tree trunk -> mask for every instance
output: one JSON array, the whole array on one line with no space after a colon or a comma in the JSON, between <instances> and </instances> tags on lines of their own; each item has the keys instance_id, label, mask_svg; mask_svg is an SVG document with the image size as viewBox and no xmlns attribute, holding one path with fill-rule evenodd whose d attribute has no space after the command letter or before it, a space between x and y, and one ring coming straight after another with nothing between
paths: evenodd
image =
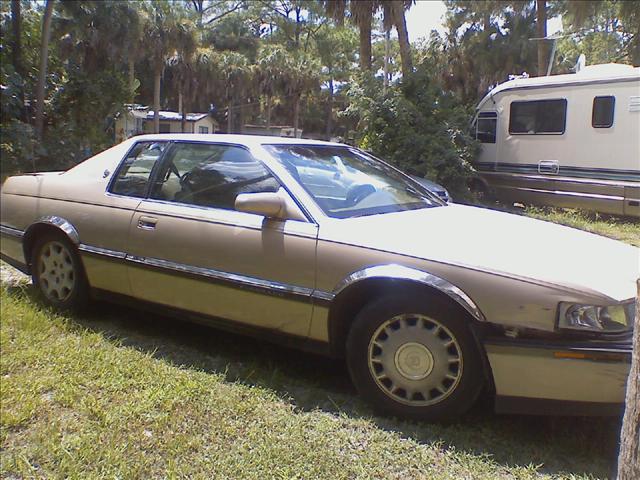
<instances>
[{"instance_id":1,"label":"tree trunk","mask_svg":"<svg viewBox=\"0 0 640 480\"><path fill-rule=\"evenodd\" d=\"M128 58L128 81L130 93L130 103L134 103L135 99L135 62L132 54Z\"/></svg>"},{"instance_id":2,"label":"tree trunk","mask_svg":"<svg viewBox=\"0 0 640 480\"><path fill-rule=\"evenodd\" d=\"M484 32L488 32L490 28L491 24L491 14L488 12L486 12L483 18L483 30Z\"/></svg>"},{"instance_id":3,"label":"tree trunk","mask_svg":"<svg viewBox=\"0 0 640 480\"><path fill-rule=\"evenodd\" d=\"M237 126L238 133L242 134L244 132L245 114L245 110L246 98L239 97L238 100L237 104L239 105Z\"/></svg>"},{"instance_id":4,"label":"tree trunk","mask_svg":"<svg viewBox=\"0 0 640 480\"><path fill-rule=\"evenodd\" d=\"M294 134L294 138L298 138L299 113L299 107L301 95L299 94L295 94L294 97L293 114Z\"/></svg>"},{"instance_id":5,"label":"tree trunk","mask_svg":"<svg viewBox=\"0 0 640 480\"><path fill-rule=\"evenodd\" d=\"M184 107L184 103L182 90L180 90L178 94L178 111L181 115L181 132L183 133L187 133L186 130L186 111Z\"/></svg>"},{"instance_id":6,"label":"tree trunk","mask_svg":"<svg viewBox=\"0 0 640 480\"><path fill-rule=\"evenodd\" d=\"M160 127L160 119L159 115L160 109L161 82L162 70L162 66L156 66L154 70L154 107L153 130L154 133L159 133Z\"/></svg>"},{"instance_id":7,"label":"tree trunk","mask_svg":"<svg viewBox=\"0 0 640 480\"><path fill-rule=\"evenodd\" d=\"M359 54L360 58L359 61L361 69L365 71L372 71L372 62L371 57L372 55L371 38L372 33L371 18L370 16L366 21L361 22L359 26Z\"/></svg>"},{"instance_id":8,"label":"tree trunk","mask_svg":"<svg viewBox=\"0 0 640 480\"><path fill-rule=\"evenodd\" d=\"M329 142L331 140L332 126L333 107L334 99L334 82L332 76L329 80L329 90L328 88L329 96L327 106L326 132L326 138Z\"/></svg>"},{"instance_id":9,"label":"tree trunk","mask_svg":"<svg viewBox=\"0 0 640 480\"><path fill-rule=\"evenodd\" d=\"M397 8L399 9L396 16L397 21L396 24L396 28L398 35L399 45L402 67L403 79L406 79L411 74L413 70L411 49L406 24L406 20L402 3L398 2Z\"/></svg>"},{"instance_id":10,"label":"tree trunk","mask_svg":"<svg viewBox=\"0 0 640 480\"><path fill-rule=\"evenodd\" d=\"M27 122L27 116L25 104L24 86L25 74L22 62L21 41L21 5L20 0L11 0L11 13L13 38L12 49L12 58L14 67L16 72L21 78L21 83L18 94L20 99L21 107L21 119L23 122Z\"/></svg>"},{"instance_id":11,"label":"tree trunk","mask_svg":"<svg viewBox=\"0 0 640 480\"><path fill-rule=\"evenodd\" d=\"M40 66L38 74L38 79L36 93L36 105L35 124L37 139L42 141L44 108L45 86L48 63L48 51L50 35L52 14L53 12L54 0L47 0L43 20L40 55Z\"/></svg>"},{"instance_id":12,"label":"tree trunk","mask_svg":"<svg viewBox=\"0 0 640 480\"><path fill-rule=\"evenodd\" d=\"M620 450L618 460L618 480L635 480L640 478L640 280L637 281L638 297L636 304L635 321L633 339L633 352L631 366L626 388L625 411L620 439Z\"/></svg>"},{"instance_id":13,"label":"tree trunk","mask_svg":"<svg viewBox=\"0 0 640 480\"><path fill-rule=\"evenodd\" d=\"M547 67L547 40L540 40L547 37L547 7L546 0L536 0L536 26L538 41L537 53L538 61L538 76L542 76L546 75Z\"/></svg>"},{"instance_id":14,"label":"tree trunk","mask_svg":"<svg viewBox=\"0 0 640 480\"><path fill-rule=\"evenodd\" d=\"M228 134L232 133L232 118L233 106L232 101L230 101L228 109L227 122L227 132Z\"/></svg>"},{"instance_id":15,"label":"tree trunk","mask_svg":"<svg viewBox=\"0 0 640 480\"><path fill-rule=\"evenodd\" d=\"M270 129L271 125L271 119L272 103L272 99L271 95L267 95L266 104L266 123L267 129Z\"/></svg>"},{"instance_id":16,"label":"tree trunk","mask_svg":"<svg viewBox=\"0 0 640 480\"><path fill-rule=\"evenodd\" d=\"M13 64L16 72L21 76L23 76L21 56L21 7L20 0L11 0L11 8L12 30L13 35L12 50L12 54Z\"/></svg>"},{"instance_id":17,"label":"tree trunk","mask_svg":"<svg viewBox=\"0 0 640 480\"><path fill-rule=\"evenodd\" d=\"M390 47L390 32L388 28L385 33L385 48L384 61L384 65L383 72L384 70L383 89L383 94L386 94L388 88L389 82Z\"/></svg>"}]
</instances>

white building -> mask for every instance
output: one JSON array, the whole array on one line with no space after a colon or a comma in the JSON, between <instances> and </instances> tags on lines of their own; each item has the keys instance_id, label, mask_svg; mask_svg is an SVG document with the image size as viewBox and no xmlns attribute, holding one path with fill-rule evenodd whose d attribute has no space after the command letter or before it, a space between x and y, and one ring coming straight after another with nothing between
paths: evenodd
<instances>
[{"instance_id":1,"label":"white building","mask_svg":"<svg viewBox=\"0 0 640 480\"><path fill-rule=\"evenodd\" d=\"M153 133L153 126L154 112L147 107L139 105L127 105L127 112L116 117L115 128L115 139L117 143L136 135ZM185 133L196 133L207 134L216 132L217 123L208 113L187 113L186 118ZM159 111L160 125L159 133L182 133L182 116L179 112L167 111Z\"/></svg>"}]
</instances>

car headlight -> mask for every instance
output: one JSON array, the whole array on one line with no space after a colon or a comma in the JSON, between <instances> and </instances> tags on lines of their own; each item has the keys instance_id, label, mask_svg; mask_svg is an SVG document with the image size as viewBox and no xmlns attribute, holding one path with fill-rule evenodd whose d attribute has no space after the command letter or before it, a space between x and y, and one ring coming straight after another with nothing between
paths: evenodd
<instances>
[{"instance_id":1,"label":"car headlight","mask_svg":"<svg viewBox=\"0 0 640 480\"><path fill-rule=\"evenodd\" d=\"M604 333L624 333L632 330L635 317L635 301L627 303L611 306L599 306L563 303L560 304L558 327L564 329Z\"/></svg>"}]
</instances>

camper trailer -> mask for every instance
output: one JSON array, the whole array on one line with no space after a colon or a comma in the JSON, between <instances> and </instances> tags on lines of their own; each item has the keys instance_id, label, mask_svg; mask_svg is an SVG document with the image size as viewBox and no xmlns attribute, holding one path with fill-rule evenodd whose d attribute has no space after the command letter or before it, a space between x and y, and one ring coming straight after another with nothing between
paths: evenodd
<instances>
[{"instance_id":1,"label":"camper trailer","mask_svg":"<svg viewBox=\"0 0 640 480\"><path fill-rule=\"evenodd\" d=\"M473 124L476 138L481 142L481 153L475 166L479 174L474 187L505 201L578 208L612 214L640 217L640 68L617 64L585 66L576 73L532 78L515 78L492 89L479 103Z\"/></svg>"}]
</instances>

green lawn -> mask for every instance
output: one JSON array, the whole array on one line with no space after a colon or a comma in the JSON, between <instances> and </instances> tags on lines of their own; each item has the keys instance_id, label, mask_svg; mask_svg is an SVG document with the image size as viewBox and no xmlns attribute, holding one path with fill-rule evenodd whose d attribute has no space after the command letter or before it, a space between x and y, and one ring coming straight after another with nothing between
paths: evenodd
<instances>
[{"instance_id":1,"label":"green lawn","mask_svg":"<svg viewBox=\"0 0 640 480\"><path fill-rule=\"evenodd\" d=\"M61 317L42 307L29 286L3 286L1 290L0 355L0 478L25 478L379 478L586 478L611 476L615 469L619 419L496 416L487 399L453 425L425 424L375 417L355 393L342 363L154 315L102 304L82 316ZM638 226L624 224L614 235L637 242ZM570 216L555 221L571 222ZM535 216L555 214L534 212Z\"/></svg>"}]
</instances>

